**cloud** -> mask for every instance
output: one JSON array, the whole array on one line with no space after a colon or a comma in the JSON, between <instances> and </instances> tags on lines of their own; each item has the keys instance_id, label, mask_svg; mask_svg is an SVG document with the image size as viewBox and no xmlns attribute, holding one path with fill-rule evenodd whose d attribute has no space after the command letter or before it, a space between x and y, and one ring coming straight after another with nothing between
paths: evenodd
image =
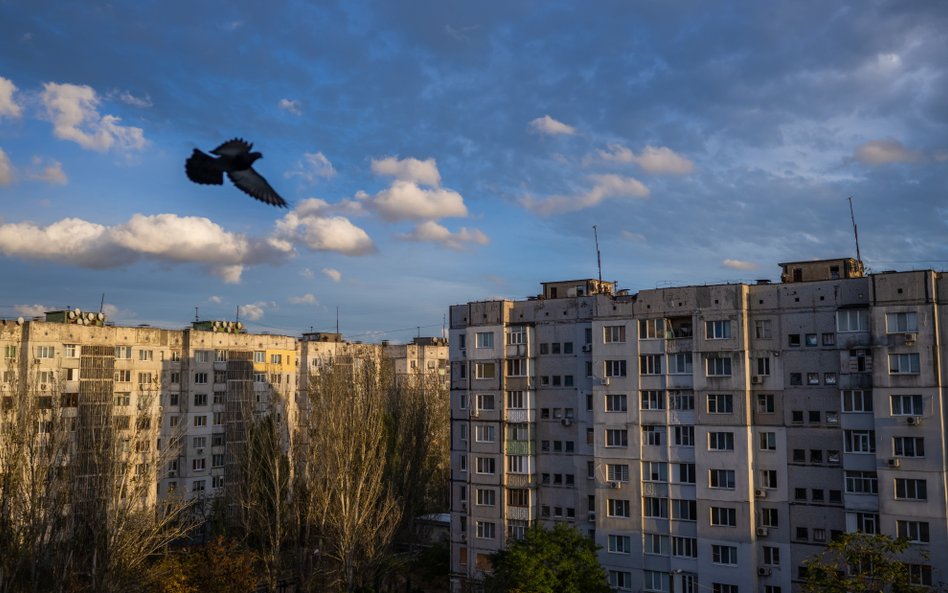
<instances>
[{"instance_id":1,"label":"cloud","mask_svg":"<svg viewBox=\"0 0 948 593\"><path fill-rule=\"evenodd\" d=\"M278 107L294 115L298 116L302 114L300 101L296 100L282 98L278 103Z\"/></svg>"},{"instance_id":2,"label":"cloud","mask_svg":"<svg viewBox=\"0 0 948 593\"><path fill-rule=\"evenodd\" d=\"M208 301L217 304L221 304L223 300L220 296L214 295L213 295L208 298Z\"/></svg>"},{"instance_id":3,"label":"cloud","mask_svg":"<svg viewBox=\"0 0 948 593\"><path fill-rule=\"evenodd\" d=\"M307 279L314 279L315 275L313 271L308 268L304 268L299 272L300 276L301 276Z\"/></svg>"},{"instance_id":4,"label":"cloud","mask_svg":"<svg viewBox=\"0 0 948 593\"><path fill-rule=\"evenodd\" d=\"M595 206L607 199L628 198L647 198L650 194L650 190L636 179L612 174L606 175L595 175L588 177L594 184L592 188L582 194L573 196L553 196L539 200L529 196L520 199L522 206L539 215L549 215L575 211Z\"/></svg>"},{"instance_id":5,"label":"cloud","mask_svg":"<svg viewBox=\"0 0 948 593\"><path fill-rule=\"evenodd\" d=\"M45 315L45 312L53 310L53 309L44 305L36 304L28 305L25 304L21 305L14 305L14 309L18 315L29 318L30 317L41 317Z\"/></svg>"},{"instance_id":6,"label":"cloud","mask_svg":"<svg viewBox=\"0 0 948 593\"><path fill-rule=\"evenodd\" d=\"M867 142L857 147L854 156L859 161L874 166L896 163L909 163L921 161L922 157L919 153L909 150L899 141L887 138Z\"/></svg>"},{"instance_id":7,"label":"cloud","mask_svg":"<svg viewBox=\"0 0 948 593\"><path fill-rule=\"evenodd\" d=\"M270 239L253 240L239 234L227 232L211 220L201 217L182 217L175 214L142 215L136 213L129 221L115 226L106 226L75 218L67 218L42 227L29 222L0 224L0 252L8 256L67 263L90 269L107 269L131 264L140 260L203 265L226 282L238 283L245 265L265 262L278 263L287 259L292 254L292 247Z\"/></svg>"},{"instance_id":8,"label":"cloud","mask_svg":"<svg viewBox=\"0 0 948 593\"><path fill-rule=\"evenodd\" d=\"M27 177L33 180L40 181L56 185L64 185L68 183L68 178L62 168L62 164L56 160L46 163L39 157L34 157L32 161L34 168L27 173Z\"/></svg>"},{"instance_id":9,"label":"cloud","mask_svg":"<svg viewBox=\"0 0 948 593\"><path fill-rule=\"evenodd\" d=\"M330 178L334 176L336 172L329 160L320 152L315 153L304 153L303 159L297 162L294 168L284 174L284 178L299 177L309 184L315 184L319 178Z\"/></svg>"},{"instance_id":10,"label":"cloud","mask_svg":"<svg viewBox=\"0 0 948 593\"><path fill-rule=\"evenodd\" d=\"M455 191L437 188L423 188L412 182L397 180L389 187L368 199L371 206L385 219L389 221L412 220L430 220L448 217L466 217L468 212L461 195Z\"/></svg>"},{"instance_id":11,"label":"cloud","mask_svg":"<svg viewBox=\"0 0 948 593\"><path fill-rule=\"evenodd\" d=\"M415 227L412 232L398 236L401 240L439 243L448 248L460 251L467 244L487 245L491 240L481 231L477 229L469 229L463 227L454 233L433 221L425 221Z\"/></svg>"},{"instance_id":12,"label":"cloud","mask_svg":"<svg viewBox=\"0 0 948 593\"><path fill-rule=\"evenodd\" d=\"M0 77L0 117L4 117L19 118L22 113L22 109L20 105L16 103L13 96L17 88L11 81L3 77Z\"/></svg>"},{"instance_id":13,"label":"cloud","mask_svg":"<svg viewBox=\"0 0 948 593\"><path fill-rule=\"evenodd\" d=\"M297 304L316 305L318 302L315 296L311 293L307 293L301 296L288 297L288 301L292 304Z\"/></svg>"},{"instance_id":14,"label":"cloud","mask_svg":"<svg viewBox=\"0 0 948 593\"><path fill-rule=\"evenodd\" d=\"M647 242L647 237L643 234L636 232L625 230L620 232L620 237L625 240L633 242Z\"/></svg>"},{"instance_id":15,"label":"cloud","mask_svg":"<svg viewBox=\"0 0 948 593\"><path fill-rule=\"evenodd\" d=\"M354 225L345 217L327 215L332 207L322 200L310 199L303 201L276 223L275 239L302 245L314 251L334 251L350 255L363 255L375 252L374 243L364 230Z\"/></svg>"},{"instance_id":16,"label":"cloud","mask_svg":"<svg viewBox=\"0 0 948 593\"><path fill-rule=\"evenodd\" d=\"M84 148L103 152L114 148L121 150L141 150L146 144L142 128L119 126L120 118L112 115L100 115L96 109L99 101L95 91L89 86L68 84L46 83L41 98L54 127L54 135L60 139L73 141Z\"/></svg>"},{"instance_id":17,"label":"cloud","mask_svg":"<svg viewBox=\"0 0 948 593\"><path fill-rule=\"evenodd\" d=\"M637 155L627 147L617 144L609 144L606 150L596 150L600 157L607 161L622 163L635 163L646 172L658 174L665 174L684 175L692 172L694 168L692 161L679 155L667 147L660 147L646 146L641 153Z\"/></svg>"},{"instance_id":18,"label":"cloud","mask_svg":"<svg viewBox=\"0 0 948 593\"><path fill-rule=\"evenodd\" d=\"M0 149L0 187L11 185L14 180L14 174L13 167L6 153L3 149Z\"/></svg>"},{"instance_id":19,"label":"cloud","mask_svg":"<svg viewBox=\"0 0 948 593\"><path fill-rule=\"evenodd\" d=\"M734 259L724 259L721 265L724 267L737 270L748 271L758 269L759 267L758 263Z\"/></svg>"},{"instance_id":20,"label":"cloud","mask_svg":"<svg viewBox=\"0 0 948 593\"><path fill-rule=\"evenodd\" d=\"M531 120L530 125L536 132L549 135L573 135L576 131L574 127L568 125L554 119L548 115Z\"/></svg>"},{"instance_id":21,"label":"cloud","mask_svg":"<svg viewBox=\"0 0 948 593\"><path fill-rule=\"evenodd\" d=\"M257 321L263 317L268 303L264 302L241 305L238 308L238 315L250 321Z\"/></svg>"},{"instance_id":22,"label":"cloud","mask_svg":"<svg viewBox=\"0 0 948 593\"><path fill-rule=\"evenodd\" d=\"M327 267L322 269L323 274L334 282L338 284L341 280L342 275L340 271L336 270L337 269Z\"/></svg>"},{"instance_id":23,"label":"cloud","mask_svg":"<svg viewBox=\"0 0 948 593\"><path fill-rule=\"evenodd\" d=\"M441 178L434 158L430 158L423 161L415 158L398 159L397 157L391 156L380 159L373 159L371 165L372 172L377 175L390 176L400 181L405 181L439 188L441 182Z\"/></svg>"},{"instance_id":24,"label":"cloud","mask_svg":"<svg viewBox=\"0 0 948 593\"><path fill-rule=\"evenodd\" d=\"M139 97L136 96L127 91L122 91L115 96L124 103L139 108L149 108L153 106L153 104L149 96Z\"/></svg>"}]
</instances>

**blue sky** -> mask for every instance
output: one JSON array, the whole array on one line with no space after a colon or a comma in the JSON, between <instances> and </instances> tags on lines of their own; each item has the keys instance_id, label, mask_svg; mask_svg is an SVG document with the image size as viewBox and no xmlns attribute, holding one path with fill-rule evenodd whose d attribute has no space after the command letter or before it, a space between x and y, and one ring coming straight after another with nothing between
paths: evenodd
<instances>
[{"instance_id":1,"label":"blue sky","mask_svg":"<svg viewBox=\"0 0 948 593\"><path fill-rule=\"evenodd\" d=\"M855 255L847 196L854 196L862 256L871 270L946 268L948 228L948 4L928 1L778 2L595 1L365 2L144 1L103 3L0 0L0 304L0 318L67 306L97 309L102 293L113 321L181 327L193 318L233 319L238 309L251 330L290 333L335 328L337 306L342 330L349 338L407 340L415 333L437 334L450 304L496 297L521 298L538 293L540 281L597 276L592 225L598 226L604 277L634 291L659 286L777 279L777 262ZM256 167L293 206L284 211L256 202L232 187L197 186L186 179L182 164L193 148L208 150L231 137L244 137L265 155Z\"/></svg>"}]
</instances>

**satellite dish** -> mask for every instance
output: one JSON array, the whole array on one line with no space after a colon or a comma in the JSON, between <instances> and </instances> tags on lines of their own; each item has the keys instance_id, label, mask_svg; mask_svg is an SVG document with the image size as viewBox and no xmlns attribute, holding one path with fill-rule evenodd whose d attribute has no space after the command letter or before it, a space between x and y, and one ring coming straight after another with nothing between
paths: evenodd
<instances>
[{"instance_id":1,"label":"satellite dish","mask_svg":"<svg viewBox=\"0 0 948 593\"><path fill-rule=\"evenodd\" d=\"M73 311L76 316L81 316L82 312L81 309L77 308L75 308L74 311Z\"/></svg>"},{"instance_id":2,"label":"satellite dish","mask_svg":"<svg viewBox=\"0 0 948 593\"><path fill-rule=\"evenodd\" d=\"M98 312L96 316L97 320L101 321L104 320L105 317L103 313L102 312Z\"/></svg>"},{"instance_id":3,"label":"satellite dish","mask_svg":"<svg viewBox=\"0 0 948 593\"><path fill-rule=\"evenodd\" d=\"M69 311L67 315L67 316L70 320L74 320L76 318L76 314L75 311Z\"/></svg>"},{"instance_id":4,"label":"satellite dish","mask_svg":"<svg viewBox=\"0 0 948 593\"><path fill-rule=\"evenodd\" d=\"M17 318L17 323L18 325L22 325L24 322L24 318L21 316Z\"/></svg>"},{"instance_id":5,"label":"satellite dish","mask_svg":"<svg viewBox=\"0 0 948 593\"><path fill-rule=\"evenodd\" d=\"M244 327L242 322L237 322L236 325L236 329L239 330L240 330Z\"/></svg>"}]
</instances>

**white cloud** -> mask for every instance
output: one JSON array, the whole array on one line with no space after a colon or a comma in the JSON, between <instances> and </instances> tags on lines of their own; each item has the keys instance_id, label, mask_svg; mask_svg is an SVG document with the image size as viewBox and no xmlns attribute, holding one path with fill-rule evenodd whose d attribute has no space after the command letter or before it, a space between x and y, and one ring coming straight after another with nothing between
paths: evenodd
<instances>
[{"instance_id":1,"label":"white cloud","mask_svg":"<svg viewBox=\"0 0 948 593\"><path fill-rule=\"evenodd\" d=\"M44 316L45 312L53 310L54 309L41 304L36 304L28 305L24 304L22 305L14 305L14 308L17 314L24 317L39 317Z\"/></svg>"},{"instance_id":2,"label":"white cloud","mask_svg":"<svg viewBox=\"0 0 948 593\"><path fill-rule=\"evenodd\" d=\"M317 299L312 293L307 293L301 296L288 297L288 301L292 304L299 304L314 305L318 303Z\"/></svg>"},{"instance_id":3,"label":"white cloud","mask_svg":"<svg viewBox=\"0 0 948 593\"><path fill-rule=\"evenodd\" d=\"M320 251L335 251L349 255L362 255L374 252L375 247L371 239L364 230L354 225L346 217L326 215L331 208L326 202L316 199L305 200L276 223L275 239L304 245L311 250Z\"/></svg>"},{"instance_id":4,"label":"white cloud","mask_svg":"<svg viewBox=\"0 0 948 593\"><path fill-rule=\"evenodd\" d=\"M609 144L607 150L598 150L597 152L601 158L607 161L623 163L635 163L645 171L650 173L684 175L692 172L694 168L692 161L679 155L667 147L660 147L646 146L641 153L637 155L627 147L617 144Z\"/></svg>"},{"instance_id":5,"label":"white cloud","mask_svg":"<svg viewBox=\"0 0 948 593\"><path fill-rule=\"evenodd\" d=\"M464 248L465 244L473 244L484 245L489 244L490 240L483 232L477 229L470 229L463 227L455 233L433 221L425 221L415 227L412 232L399 236L403 240L438 243L450 249L459 250Z\"/></svg>"},{"instance_id":6,"label":"white cloud","mask_svg":"<svg viewBox=\"0 0 948 593\"><path fill-rule=\"evenodd\" d=\"M134 95L127 91L122 91L116 95L119 100L129 105L140 108L149 108L153 106L153 104L149 96L139 97Z\"/></svg>"},{"instance_id":7,"label":"white cloud","mask_svg":"<svg viewBox=\"0 0 948 593\"><path fill-rule=\"evenodd\" d=\"M16 118L20 117L22 113L22 109L20 105L16 103L13 96L17 88L11 81L3 77L0 77L0 117L7 117Z\"/></svg>"},{"instance_id":8,"label":"white cloud","mask_svg":"<svg viewBox=\"0 0 948 593\"><path fill-rule=\"evenodd\" d=\"M250 304L240 305L238 308L238 312L241 317L251 321L257 321L263 317L267 303L260 302Z\"/></svg>"},{"instance_id":9,"label":"white cloud","mask_svg":"<svg viewBox=\"0 0 948 593\"><path fill-rule=\"evenodd\" d=\"M628 241L637 242L647 242L647 237L643 234L636 232L624 230L620 234L621 238Z\"/></svg>"},{"instance_id":10,"label":"white cloud","mask_svg":"<svg viewBox=\"0 0 948 593\"><path fill-rule=\"evenodd\" d=\"M737 270L748 271L758 269L759 267L758 263L734 259L726 259L722 261L722 266L728 268Z\"/></svg>"},{"instance_id":11,"label":"white cloud","mask_svg":"<svg viewBox=\"0 0 948 593\"><path fill-rule=\"evenodd\" d=\"M223 299L219 296L215 295L213 295L208 298L208 301L217 304L221 304Z\"/></svg>"},{"instance_id":12,"label":"white cloud","mask_svg":"<svg viewBox=\"0 0 948 593\"><path fill-rule=\"evenodd\" d=\"M166 263L192 263L206 266L212 273L231 283L239 281L245 265L257 263L285 261L291 254L293 248L272 240L252 240L242 235L228 232L207 218L199 217L183 217L173 214L144 215L135 213L129 221L115 226L106 226L75 218L67 218L43 227L30 223L0 224L0 253L10 256L70 263L84 268L103 269L127 265L142 259Z\"/></svg>"},{"instance_id":13,"label":"white cloud","mask_svg":"<svg viewBox=\"0 0 948 593\"><path fill-rule=\"evenodd\" d=\"M14 174L13 167L6 153L3 149L0 149L0 187L12 184L14 179Z\"/></svg>"},{"instance_id":14,"label":"white cloud","mask_svg":"<svg viewBox=\"0 0 948 593\"><path fill-rule=\"evenodd\" d=\"M631 177L624 177L612 174L590 176L589 178L594 184L592 188L580 195L566 196L553 196L539 200L529 196L520 199L521 205L537 214L548 215L575 211L595 206L608 199L627 198L647 198L650 194L650 190L639 181Z\"/></svg>"},{"instance_id":15,"label":"white cloud","mask_svg":"<svg viewBox=\"0 0 948 593\"><path fill-rule=\"evenodd\" d=\"M278 103L278 107L294 115L298 116L302 114L301 109L301 105L299 101L290 99L282 98Z\"/></svg>"},{"instance_id":16,"label":"white cloud","mask_svg":"<svg viewBox=\"0 0 948 593\"><path fill-rule=\"evenodd\" d=\"M571 135L575 133L575 128L559 121L547 115L531 120L530 125L536 132L551 135Z\"/></svg>"},{"instance_id":17,"label":"white cloud","mask_svg":"<svg viewBox=\"0 0 948 593\"><path fill-rule=\"evenodd\" d=\"M390 221L409 220L430 220L448 217L466 217L468 212L461 195L455 191L437 188L423 188L410 181L397 180L388 188L369 198L371 204L383 218Z\"/></svg>"},{"instance_id":18,"label":"white cloud","mask_svg":"<svg viewBox=\"0 0 948 593\"><path fill-rule=\"evenodd\" d=\"M299 177L309 184L315 184L319 178L330 178L334 176L336 172L330 161L320 152L315 153L304 153L303 159L297 162L294 168L284 174L284 178Z\"/></svg>"},{"instance_id":19,"label":"white cloud","mask_svg":"<svg viewBox=\"0 0 948 593\"><path fill-rule=\"evenodd\" d=\"M415 158L398 159L397 157L391 156L380 159L373 159L371 165L372 172L377 175L390 176L400 181L405 181L435 187L440 187L441 179L435 159L430 158L423 161Z\"/></svg>"},{"instance_id":20,"label":"white cloud","mask_svg":"<svg viewBox=\"0 0 948 593\"><path fill-rule=\"evenodd\" d=\"M32 161L33 163L33 169L26 174L31 179L57 185L64 185L68 183L68 178L62 168L62 164L57 161L46 162L39 157L34 157Z\"/></svg>"},{"instance_id":21,"label":"white cloud","mask_svg":"<svg viewBox=\"0 0 948 593\"><path fill-rule=\"evenodd\" d=\"M46 83L41 98L54 127L54 135L61 139L74 141L84 148L100 151L106 151L113 148L121 150L141 150L146 144L142 129L118 125L121 119L112 115L100 115L96 109L99 101L95 91L89 86L68 84Z\"/></svg>"},{"instance_id":22,"label":"white cloud","mask_svg":"<svg viewBox=\"0 0 948 593\"><path fill-rule=\"evenodd\" d=\"M311 269L307 268L303 268L299 273L303 278L310 279L314 279L315 275L313 271Z\"/></svg>"},{"instance_id":23,"label":"white cloud","mask_svg":"<svg viewBox=\"0 0 948 593\"><path fill-rule=\"evenodd\" d=\"M331 280L336 283L340 282L342 276L341 272L333 268L326 267L322 269L322 273Z\"/></svg>"},{"instance_id":24,"label":"white cloud","mask_svg":"<svg viewBox=\"0 0 948 593\"><path fill-rule=\"evenodd\" d=\"M874 166L895 163L908 163L917 162L922 159L921 155L905 147L901 142L888 138L866 142L855 149L855 158L859 161Z\"/></svg>"}]
</instances>

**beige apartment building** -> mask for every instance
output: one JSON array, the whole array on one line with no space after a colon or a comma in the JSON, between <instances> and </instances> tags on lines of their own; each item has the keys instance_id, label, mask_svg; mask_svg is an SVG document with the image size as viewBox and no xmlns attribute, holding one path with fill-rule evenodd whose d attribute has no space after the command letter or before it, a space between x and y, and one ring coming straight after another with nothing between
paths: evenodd
<instances>
[{"instance_id":1,"label":"beige apartment building","mask_svg":"<svg viewBox=\"0 0 948 593\"><path fill-rule=\"evenodd\" d=\"M948 579L948 503L946 485L944 386L947 277L935 271L885 272L866 276L859 260L842 259L782 264L781 282L662 288L632 294L595 280L544 283L542 295L522 301L475 302L451 307L452 507L452 570L455 589L490 569L489 556L533 523L571 522L595 539L611 585L621 591L696 593L790 593L802 583L801 564L839 533L855 530L907 538L912 546L905 559L915 582L927 585Z\"/></svg>"}]
</instances>

